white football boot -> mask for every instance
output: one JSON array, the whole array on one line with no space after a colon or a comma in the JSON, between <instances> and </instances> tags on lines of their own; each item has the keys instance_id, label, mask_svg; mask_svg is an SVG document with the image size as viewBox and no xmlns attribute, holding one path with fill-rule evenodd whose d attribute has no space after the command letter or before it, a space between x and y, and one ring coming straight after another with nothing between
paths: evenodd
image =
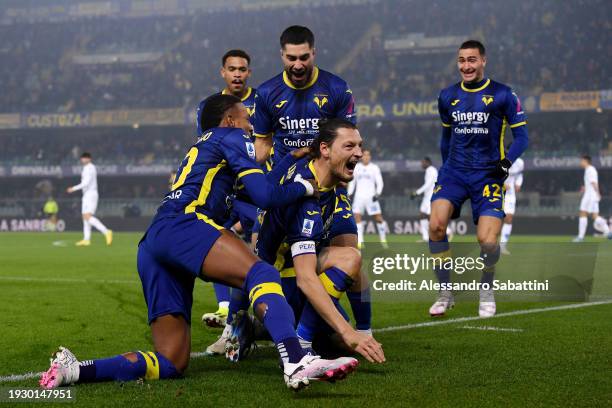
<instances>
[{"instance_id":1,"label":"white football boot","mask_svg":"<svg viewBox=\"0 0 612 408\"><path fill-rule=\"evenodd\" d=\"M439 295L437 299L430 308L429 311L430 316L435 317L443 316L446 312L448 310L453 308L455 303L454 302L454 297L450 291L440 291Z\"/></svg>"},{"instance_id":2,"label":"white football boot","mask_svg":"<svg viewBox=\"0 0 612 408\"><path fill-rule=\"evenodd\" d=\"M303 388L309 385L311 381L325 381L334 382L346 378L346 376L355 370L359 363L357 359L350 357L342 357L332 360L323 359L319 356L308 353L297 363L284 363L283 369L285 382L288 388L298 390Z\"/></svg>"},{"instance_id":3,"label":"white football boot","mask_svg":"<svg viewBox=\"0 0 612 408\"><path fill-rule=\"evenodd\" d=\"M218 339L212 344L207 347L205 351L205 355L207 356L224 355L226 348L226 344L230 338L232 330L232 325L226 325L222 333Z\"/></svg>"},{"instance_id":4,"label":"white football boot","mask_svg":"<svg viewBox=\"0 0 612 408\"><path fill-rule=\"evenodd\" d=\"M483 318L492 317L496 314L496 305L493 290L489 288L489 290L480 290L479 312L479 316Z\"/></svg>"},{"instance_id":5,"label":"white football boot","mask_svg":"<svg viewBox=\"0 0 612 408\"><path fill-rule=\"evenodd\" d=\"M51 389L75 383L78 380L80 372L80 363L71 351L64 347L60 346L58 351L52 356L50 367L46 372L42 374L39 384L42 388Z\"/></svg>"}]
</instances>

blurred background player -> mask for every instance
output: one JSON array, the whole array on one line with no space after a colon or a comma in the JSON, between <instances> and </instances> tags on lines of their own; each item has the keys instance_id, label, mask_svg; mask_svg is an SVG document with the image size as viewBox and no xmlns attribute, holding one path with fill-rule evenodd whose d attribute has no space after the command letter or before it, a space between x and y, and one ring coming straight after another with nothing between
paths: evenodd
<instances>
[{"instance_id":1,"label":"blurred background player","mask_svg":"<svg viewBox=\"0 0 612 408\"><path fill-rule=\"evenodd\" d=\"M509 175L504 184L505 189L504 208L505 217L501 232L500 245L501 254L509 255L510 253L507 246L512 230L512 223L515 212L517 197L517 193L519 193L523 182L524 161L519 156L512 165L509 170Z\"/></svg>"},{"instance_id":2,"label":"blurred background player","mask_svg":"<svg viewBox=\"0 0 612 408\"><path fill-rule=\"evenodd\" d=\"M219 94L230 94L238 97L245 106L250 118L254 115L256 90L247 85L252 72L250 67L251 57L242 49L233 49L228 51L223 55L220 73L225 83L225 87ZM232 213L228 222L224 227L230 228L235 232L241 232L246 241L250 243L252 228L257 215L257 207L253 205L249 197L243 192L236 197L232 197ZM217 298L218 308L215 312L210 312L202 314L202 322L208 327L224 327L227 319L229 303L231 298L231 287L218 283L212 283ZM202 128L198 126L199 136Z\"/></svg>"},{"instance_id":3,"label":"blurred background player","mask_svg":"<svg viewBox=\"0 0 612 408\"><path fill-rule=\"evenodd\" d=\"M580 164L584 171L584 184L581 188L582 196L580 204L579 221L579 229L578 236L574 238L573 242L582 242L586 233L588 221L587 215L592 216L594 229L604 234L608 239L612 239L612 235L610 232L609 227L605 219L599 215L599 203L601 199L601 195L598 182L598 173L596 169L592 164L592 158L588 155L582 155Z\"/></svg>"},{"instance_id":4,"label":"blurred background player","mask_svg":"<svg viewBox=\"0 0 612 408\"><path fill-rule=\"evenodd\" d=\"M66 190L69 194L82 189L82 208L83 230L83 239L76 243L77 246L89 246L91 238L91 230L92 226L102 233L105 236L106 244L111 246L113 238L113 233L98 219L94 215L96 211L99 199L97 183L97 171L95 166L92 161L91 153L85 152L81 155L80 161L83 167L81 175L81 182L74 186L70 187Z\"/></svg>"},{"instance_id":5,"label":"blurred background player","mask_svg":"<svg viewBox=\"0 0 612 408\"><path fill-rule=\"evenodd\" d=\"M53 197L49 196L43 207L43 213L46 218L46 225L45 227L47 231L55 231L56 229L58 218L59 207L57 203Z\"/></svg>"},{"instance_id":6,"label":"blurred background player","mask_svg":"<svg viewBox=\"0 0 612 408\"><path fill-rule=\"evenodd\" d=\"M476 233L484 265L481 282L492 286L496 264L500 256L500 248L498 242L504 216L503 207L503 185L511 166L527 148L528 138L526 127L526 118L517 95L507 86L484 77L484 70L487 61L483 44L475 40L468 40L461 45L457 57L457 65L462 81L442 90L437 101L443 129L440 147L443 162L432 197L429 236L429 243L432 256L444 259L451 256L446 230L451 218L458 218L464 202L470 198L473 220L477 227ZM478 313L480 317L490 317L497 313L493 290L481 289ZM441 316L454 305L453 293L443 289L429 311L431 316ZM442 267L434 269L440 283L449 284L451 269ZM506 154L503 138L506 125L512 129L513 143Z\"/></svg>"},{"instance_id":7,"label":"blurred background player","mask_svg":"<svg viewBox=\"0 0 612 408\"><path fill-rule=\"evenodd\" d=\"M424 184L411 194L411 198L415 198L423 194L423 197L419 209L421 218L420 221L420 225L422 238L422 242L429 242L429 218L431 211L431 198L438 175L438 172L436 168L429 157L425 157L421 162L421 166L425 171L424 180ZM449 241L452 240L452 232L450 227L447 227L447 236Z\"/></svg>"},{"instance_id":8,"label":"blurred background player","mask_svg":"<svg viewBox=\"0 0 612 408\"><path fill-rule=\"evenodd\" d=\"M365 222L361 216L365 213L374 217L379 236L380 242L383 247L387 248L386 233L386 224L382 216L382 212L379 198L382 193L384 185L381 173L379 166L371 162L371 150L364 150L363 153L362 161L357 164L354 171L354 179L349 183L348 190L348 195L353 196L352 205L358 232L358 245L360 249L364 241L364 232Z\"/></svg>"}]
</instances>

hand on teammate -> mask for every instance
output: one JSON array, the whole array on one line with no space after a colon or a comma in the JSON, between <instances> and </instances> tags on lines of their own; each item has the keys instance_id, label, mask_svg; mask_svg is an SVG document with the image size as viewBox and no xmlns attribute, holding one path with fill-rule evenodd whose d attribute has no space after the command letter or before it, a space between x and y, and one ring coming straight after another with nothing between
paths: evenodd
<instances>
[{"instance_id":1,"label":"hand on teammate","mask_svg":"<svg viewBox=\"0 0 612 408\"><path fill-rule=\"evenodd\" d=\"M413 191L410 195L411 200L413 200L417 198L418 197L418 193L417 195L416 191Z\"/></svg>"},{"instance_id":2,"label":"hand on teammate","mask_svg":"<svg viewBox=\"0 0 612 408\"><path fill-rule=\"evenodd\" d=\"M311 196L315 198L318 199L320 198L320 193L318 188L318 184L316 180L312 179L305 179L305 181L310 183L313 186L314 192Z\"/></svg>"},{"instance_id":3,"label":"hand on teammate","mask_svg":"<svg viewBox=\"0 0 612 408\"><path fill-rule=\"evenodd\" d=\"M352 330L342 336L343 341L353 350L354 350L360 354L369 361L373 363L382 363L386 361L382 347L382 345L369 334Z\"/></svg>"},{"instance_id":4,"label":"hand on teammate","mask_svg":"<svg viewBox=\"0 0 612 408\"><path fill-rule=\"evenodd\" d=\"M67 193L72 193L74 191L72 187L68 187L66 190Z\"/></svg>"},{"instance_id":5,"label":"hand on teammate","mask_svg":"<svg viewBox=\"0 0 612 408\"><path fill-rule=\"evenodd\" d=\"M296 159L300 159L310 154L311 152L311 148L309 147L301 147L303 148L296 149L291 151L290 154Z\"/></svg>"}]
</instances>

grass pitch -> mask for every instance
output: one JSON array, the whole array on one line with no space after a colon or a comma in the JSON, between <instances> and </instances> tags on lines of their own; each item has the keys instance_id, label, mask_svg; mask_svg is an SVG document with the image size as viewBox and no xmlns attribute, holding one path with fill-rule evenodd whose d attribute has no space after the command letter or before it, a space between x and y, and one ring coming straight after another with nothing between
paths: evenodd
<instances>
[{"instance_id":1,"label":"grass pitch","mask_svg":"<svg viewBox=\"0 0 612 408\"><path fill-rule=\"evenodd\" d=\"M88 384L75 386L77 405L82 406L261 406L436 406L612 406L612 303L565 310L547 310L536 313L502 315L509 312L568 305L564 303L511 302L498 304L499 317L483 320L455 321L461 317L477 316L477 303L461 302L444 319L434 320L426 314L431 302L414 302L382 302L373 304L375 329L414 324L404 329L377 332L374 336L383 343L388 362L383 365L370 364L362 359L358 371L345 381L334 384L314 384L304 392L294 393L286 389L278 369L274 348L262 348L246 361L234 366L221 358L195 357L184 379L152 382ZM60 345L68 346L81 359L105 357L133 350L151 350L151 341L146 319L146 309L136 269L136 246L141 234L117 233L112 247L105 247L101 234L94 235L91 247L73 247L80 233L38 234L0 234L0 351L0 389L37 386L37 378L9 381L8 376L44 371L47 367L49 355ZM195 288L192 333L192 352L201 352L221 333L203 327L198 321L202 313L217 309L211 285L199 281ZM601 244L600 254L603 271L609 274L612 269L612 244ZM567 241L569 237L512 237L515 242ZM415 241L414 237L392 237L397 242ZM421 325L433 321L433 326Z\"/></svg>"}]
</instances>

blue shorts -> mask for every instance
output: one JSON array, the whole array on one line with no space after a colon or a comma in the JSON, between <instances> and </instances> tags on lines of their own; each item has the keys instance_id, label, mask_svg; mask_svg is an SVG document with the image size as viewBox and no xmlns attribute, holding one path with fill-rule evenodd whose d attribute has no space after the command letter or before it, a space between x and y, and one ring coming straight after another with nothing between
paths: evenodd
<instances>
[{"instance_id":1,"label":"blue shorts","mask_svg":"<svg viewBox=\"0 0 612 408\"><path fill-rule=\"evenodd\" d=\"M216 227L200 219L193 213L156 218L150 226L139 244L137 260L137 266L143 288L144 295L148 310L148 318L149 324L161 316L171 314L180 314L190 323L193 298L194 281L200 274L203 262L216 241L221 235L221 231Z\"/></svg>"},{"instance_id":2,"label":"blue shorts","mask_svg":"<svg viewBox=\"0 0 612 408\"><path fill-rule=\"evenodd\" d=\"M346 188L338 186L336 189L336 202L337 202L329 235L330 240L337 236L345 234L357 234L357 226L354 218L350 201Z\"/></svg>"},{"instance_id":3,"label":"blue shorts","mask_svg":"<svg viewBox=\"0 0 612 408\"><path fill-rule=\"evenodd\" d=\"M459 217L463 203L469 198L471 203L473 220L476 225L480 216L490 216L502 219L506 216L503 210L503 204L505 192L502 180L491 177L489 171L459 170L443 166L440 170L431 200L431 202L440 199L445 199L451 202L454 206L453 219Z\"/></svg>"}]
</instances>

